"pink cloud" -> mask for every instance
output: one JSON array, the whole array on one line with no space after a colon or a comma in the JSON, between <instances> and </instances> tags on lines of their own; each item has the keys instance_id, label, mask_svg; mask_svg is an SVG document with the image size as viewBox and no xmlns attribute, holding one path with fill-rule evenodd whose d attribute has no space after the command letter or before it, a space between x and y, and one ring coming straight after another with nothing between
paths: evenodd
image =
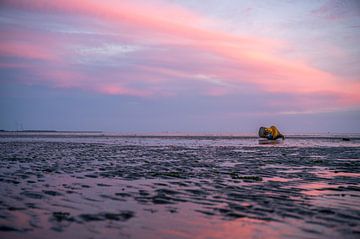
<instances>
[{"instance_id":1,"label":"pink cloud","mask_svg":"<svg viewBox=\"0 0 360 239\"><path fill-rule=\"evenodd\" d=\"M32 42L28 43L4 40L0 41L0 55L5 56L13 56L46 61L58 61L46 69L34 70L35 74L45 76L57 86L62 86L83 88L109 94L123 94L139 96L157 95L160 91L165 95L171 84L176 85L178 81L193 79L197 82L196 75L201 74L213 76L219 80L222 85L209 81L205 91L210 95L223 95L236 92L236 87L245 84L252 84L253 88L264 92L306 95L320 95L328 93L333 96L334 104L343 105L357 105L360 101L358 94L360 88L358 83L321 70L312 66L303 59L287 59L280 53L283 48L292 47L287 43L276 40L246 36L241 36L222 31L215 27L215 22L195 12L161 1L156 2L151 6L148 1L72 1L68 0L60 1L49 1L41 0L33 2L18 0L6 0L1 2L5 6L33 12L65 14L75 16L89 17L111 24L110 29L116 30L112 36L102 36L101 40L120 42L124 39L134 44L142 45L145 49L130 53L124 57L124 61L134 58L146 62L122 68L116 67L103 69L100 73L93 74L76 65L72 60L79 58L78 54L65 47L83 44L86 48L96 44L89 39L72 36L57 39L58 35L43 32L43 38L50 38L51 46L44 44L44 39L40 40L40 44ZM17 39L21 36L42 39L41 34L26 33L9 36Z\"/></svg>"},{"instance_id":2,"label":"pink cloud","mask_svg":"<svg viewBox=\"0 0 360 239\"><path fill-rule=\"evenodd\" d=\"M28 59L39 60L49 61L57 59L56 58L56 57L53 53L53 52L47 50L46 48L27 43L21 42L1 42L0 47L0 56L19 57Z\"/></svg>"},{"instance_id":3,"label":"pink cloud","mask_svg":"<svg viewBox=\"0 0 360 239\"><path fill-rule=\"evenodd\" d=\"M216 87L211 87L207 90L206 94L212 96L223 96L228 94L228 90L224 88Z\"/></svg>"},{"instance_id":4,"label":"pink cloud","mask_svg":"<svg viewBox=\"0 0 360 239\"><path fill-rule=\"evenodd\" d=\"M149 96L149 92L148 91L144 91L133 89L131 89L114 85L103 85L99 87L96 89L101 91L99 92L102 92L106 94L115 95L131 95L145 97L145 96Z\"/></svg>"}]
</instances>

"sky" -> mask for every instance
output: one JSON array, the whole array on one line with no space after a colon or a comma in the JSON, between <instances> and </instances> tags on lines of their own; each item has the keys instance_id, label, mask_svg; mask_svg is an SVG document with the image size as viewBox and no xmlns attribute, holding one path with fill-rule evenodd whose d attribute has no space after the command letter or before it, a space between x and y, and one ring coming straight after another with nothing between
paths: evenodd
<instances>
[{"instance_id":1,"label":"sky","mask_svg":"<svg viewBox=\"0 0 360 239\"><path fill-rule=\"evenodd\" d=\"M221 133L256 133L260 126L276 125L284 133L339 133L360 132L360 0L305 0L301 1L283 0L205 0L51 0L0 0L0 130L96 130L110 132L137 133L166 132Z\"/></svg>"}]
</instances>

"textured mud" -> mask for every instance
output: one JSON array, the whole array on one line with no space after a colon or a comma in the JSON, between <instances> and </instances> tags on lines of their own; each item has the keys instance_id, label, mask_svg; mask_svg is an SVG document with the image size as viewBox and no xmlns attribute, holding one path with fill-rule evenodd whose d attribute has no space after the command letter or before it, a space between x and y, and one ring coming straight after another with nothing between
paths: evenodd
<instances>
[{"instance_id":1,"label":"textured mud","mask_svg":"<svg viewBox=\"0 0 360 239\"><path fill-rule=\"evenodd\" d=\"M142 139L136 143L130 143L125 139L114 144L102 143L82 143L69 138L64 142L51 141L13 140L0 142L0 238L65 238L77 236L84 238L259 238L360 238L360 147L318 147L270 146L219 145L209 140L203 144L197 144L189 138L186 143L146 144L153 139Z\"/></svg>"}]
</instances>

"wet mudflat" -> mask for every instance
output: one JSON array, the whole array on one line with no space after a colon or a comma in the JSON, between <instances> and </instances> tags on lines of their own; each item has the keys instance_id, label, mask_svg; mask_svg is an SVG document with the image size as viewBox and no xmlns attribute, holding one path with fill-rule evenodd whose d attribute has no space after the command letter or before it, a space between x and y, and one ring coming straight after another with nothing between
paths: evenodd
<instances>
[{"instance_id":1,"label":"wet mudflat","mask_svg":"<svg viewBox=\"0 0 360 239\"><path fill-rule=\"evenodd\" d=\"M293 139L280 146L259 146L253 138L240 140L211 138L202 139L189 137L169 139L155 138L80 138L68 137L16 138L18 137L2 138L0 142L0 238L205 238L360 238L360 143L339 144L331 142L327 144L302 144Z\"/></svg>"}]
</instances>

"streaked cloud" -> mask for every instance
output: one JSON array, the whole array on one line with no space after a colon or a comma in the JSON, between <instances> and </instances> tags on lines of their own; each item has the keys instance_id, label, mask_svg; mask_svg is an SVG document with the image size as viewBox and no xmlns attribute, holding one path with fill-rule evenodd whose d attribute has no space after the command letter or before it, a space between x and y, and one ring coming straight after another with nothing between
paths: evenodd
<instances>
[{"instance_id":1,"label":"streaked cloud","mask_svg":"<svg viewBox=\"0 0 360 239\"><path fill-rule=\"evenodd\" d=\"M288 54L298 47L287 39L260 36L259 34L233 32L221 27L222 21L171 1L106 1L84 0L44 1L3 0L1 4L1 12L5 17L0 18L0 43L1 69L17 71L17 81L32 84L40 84L56 87L72 88L112 95L129 95L137 97L172 97L188 94L201 96L206 95L221 97L248 92L256 94L287 95L297 100L290 103L298 109L321 110L325 108L358 106L360 102L360 85L358 76L347 77L342 74L315 65L306 54L298 55ZM332 56L348 57L345 50L318 42L319 48L323 47L332 52ZM308 13L329 15L332 8L330 3ZM257 11L252 7L247 7L242 10L244 17ZM269 106L277 104L277 99L268 101ZM345 10L335 10L339 14L343 14ZM17 14L4 14L10 10Z\"/></svg>"}]
</instances>

